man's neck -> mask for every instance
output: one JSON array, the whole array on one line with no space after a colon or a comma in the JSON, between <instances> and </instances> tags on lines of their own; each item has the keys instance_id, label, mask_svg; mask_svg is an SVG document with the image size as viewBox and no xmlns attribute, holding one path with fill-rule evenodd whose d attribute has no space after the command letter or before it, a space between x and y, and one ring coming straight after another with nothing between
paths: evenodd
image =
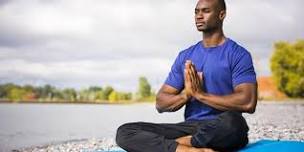
<instances>
[{"instance_id":1,"label":"man's neck","mask_svg":"<svg viewBox=\"0 0 304 152\"><path fill-rule=\"evenodd\" d=\"M202 40L204 47L215 47L220 45L224 43L226 38L225 37L223 32L220 28L220 30L212 32L203 33L203 42Z\"/></svg>"}]
</instances>

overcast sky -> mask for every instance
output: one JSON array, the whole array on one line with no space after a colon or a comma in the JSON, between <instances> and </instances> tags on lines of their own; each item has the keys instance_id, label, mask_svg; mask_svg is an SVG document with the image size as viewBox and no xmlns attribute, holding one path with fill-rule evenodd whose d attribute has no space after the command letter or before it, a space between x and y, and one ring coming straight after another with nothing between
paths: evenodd
<instances>
[{"instance_id":1,"label":"overcast sky","mask_svg":"<svg viewBox=\"0 0 304 152\"><path fill-rule=\"evenodd\" d=\"M115 89L125 91L135 91L137 87L138 76L146 76L155 90L163 83L178 52L201 40L201 34L196 31L193 17L196 0L0 0L0 83L12 82L20 84L42 85L48 83L62 88L67 87L83 88L92 85L112 85ZM227 15L224 25L225 35L234 40L249 50L253 57L258 75L270 75L269 61L273 48L273 43L280 40L293 41L304 37L304 13L302 8L304 4L303 0L226 0L227 6Z\"/></svg>"}]
</instances>

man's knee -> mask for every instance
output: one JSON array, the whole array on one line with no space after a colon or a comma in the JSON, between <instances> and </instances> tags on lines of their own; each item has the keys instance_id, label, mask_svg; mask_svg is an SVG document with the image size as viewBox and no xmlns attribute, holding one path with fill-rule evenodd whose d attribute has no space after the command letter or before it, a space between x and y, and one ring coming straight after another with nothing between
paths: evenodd
<instances>
[{"instance_id":1,"label":"man's knee","mask_svg":"<svg viewBox=\"0 0 304 152\"><path fill-rule=\"evenodd\" d=\"M131 134L132 136L132 132L135 132L136 131L138 127L138 123L127 123L122 125L117 129L116 136L116 143L120 146L126 145L126 143L130 137Z\"/></svg>"},{"instance_id":2,"label":"man's knee","mask_svg":"<svg viewBox=\"0 0 304 152\"><path fill-rule=\"evenodd\" d=\"M238 132L247 133L249 129L246 121L242 115L241 114L241 113L233 111L228 111L219 115L219 118L221 122L226 128L225 130L234 132Z\"/></svg>"},{"instance_id":3,"label":"man's knee","mask_svg":"<svg viewBox=\"0 0 304 152\"><path fill-rule=\"evenodd\" d=\"M247 124L245 120L240 113L232 111L228 111L219 115L216 119L208 121L204 123L198 128L198 132L194 135L191 141L191 143L193 146L198 148L209 147L213 148L217 150L234 149L236 149L243 146L247 144L248 140L247 134L248 130L248 128ZM229 137L229 140L226 138Z\"/></svg>"},{"instance_id":4,"label":"man's knee","mask_svg":"<svg viewBox=\"0 0 304 152\"><path fill-rule=\"evenodd\" d=\"M233 111L228 111L226 112L225 112L219 116L219 119L221 123L221 133L218 134L218 136L222 136L219 134L221 134L225 135L221 138L216 138L219 140L215 142L217 143L221 143L219 147L224 149L219 149L217 150L230 149L238 149L244 147L248 142L248 131L249 129L245 119L244 118L241 114L241 113ZM227 140L226 136L229 136L229 140Z\"/></svg>"}]
</instances>

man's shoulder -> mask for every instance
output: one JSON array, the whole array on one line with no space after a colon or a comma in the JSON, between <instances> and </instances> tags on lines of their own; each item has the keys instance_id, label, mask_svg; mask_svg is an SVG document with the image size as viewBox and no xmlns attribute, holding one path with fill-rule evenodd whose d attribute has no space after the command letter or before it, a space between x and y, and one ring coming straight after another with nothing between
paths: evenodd
<instances>
[{"instance_id":1,"label":"man's shoulder","mask_svg":"<svg viewBox=\"0 0 304 152\"><path fill-rule=\"evenodd\" d=\"M232 51L232 52L237 53L249 53L249 51L247 49L237 42L229 38L228 39L228 45Z\"/></svg>"},{"instance_id":2,"label":"man's shoulder","mask_svg":"<svg viewBox=\"0 0 304 152\"><path fill-rule=\"evenodd\" d=\"M180 56L188 56L194 52L195 50L200 48L201 42L202 41L200 41L196 43L185 49L184 49L181 51L179 53Z\"/></svg>"}]
</instances>

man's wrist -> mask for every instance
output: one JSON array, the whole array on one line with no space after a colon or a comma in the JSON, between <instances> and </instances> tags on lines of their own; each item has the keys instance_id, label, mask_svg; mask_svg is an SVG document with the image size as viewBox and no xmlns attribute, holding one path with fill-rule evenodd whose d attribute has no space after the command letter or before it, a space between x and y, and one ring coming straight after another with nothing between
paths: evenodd
<instances>
[{"instance_id":1,"label":"man's wrist","mask_svg":"<svg viewBox=\"0 0 304 152\"><path fill-rule=\"evenodd\" d=\"M182 98L185 102L189 100L191 97L191 96L187 94L185 90L183 90L180 94Z\"/></svg>"},{"instance_id":2,"label":"man's wrist","mask_svg":"<svg viewBox=\"0 0 304 152\"><path fill-rule=\"evenodd\" d=\"M202 92L198 92L194 94L194 98L197 98L195 99L202 101L200 100L205 100L207 95L205 92L201 91Z\"/></svg>"}]
</instances>

